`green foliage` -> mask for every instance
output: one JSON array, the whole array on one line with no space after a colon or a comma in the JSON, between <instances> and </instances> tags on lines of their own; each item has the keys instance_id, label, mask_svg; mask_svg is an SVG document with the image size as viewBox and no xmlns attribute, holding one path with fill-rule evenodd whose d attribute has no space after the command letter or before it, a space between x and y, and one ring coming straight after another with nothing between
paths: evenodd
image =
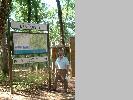
<instances>
[{"instance_id":1,"label":"green foliage","mask_svg":"<svg viewBox=\"0 0 133 100\"><path fill-rule=\"evenodd\" d=\"M41 22L42 16L41 16L43 12L43 9L41 4L41 0L13 0L13 10L14 8L13 12L15 15L15 17L17 21L28 22L30 20L35 23L36 22L37 23Z\"/></svg>"},{"instance_id":2,"label":"green foliage","mask_svg":"<svg viewBox=\"0 0 133 100\"><path fill-rule=\"evenodd\" d=\"M4 74L3 76L3 73L0 72L0 83L2 83L2 82L7 80L7 78Z\"/></svg>"},{"instance_id":3,"label":"green foliage","mask_svg":"<svg viewBox=\"0 0 133 100\"><path fill-rule=\"evenodd\" d=\"M13 83L14 88L16 88L18 90L23 90L29 88L31 88L31 85L35 84L33 85L38 85L38 86L45 83L46 81L47 83L47 80L48 74L44 72L46 71L41 71L39 69L36 73L36 71L30 72L28 71L24 72L20 71L18 72L14 72Z\"/></svg>"},{"instance_id":4,"label":"green foliage","mask_svg":"<svg viewBox=\"0 0 133 100\"><path fill-rule=\"evenodd\" d=\"M27 0L13 0L13 7L12 14L16 15L15 16L15 20L18 21L24 22L28 22L28 9L29 7L27 6L31 6L32 10L31 8L31 12L30 19L31 17L31 22L36 23L49 23L50 27L50 42L60 42L61 36L60 37L59 25L59 21L58 17L57 8L49 8L49 6L45 3L43 3L42 5L41 0L31 0L31 5L27 3L29 1ZM69 37L75 35L75 0L60 0L61 4L62 11L63 15L62 17L63 17L65 36L65 41L66 43L69 39Z\"/></svg>"}]
</instances>

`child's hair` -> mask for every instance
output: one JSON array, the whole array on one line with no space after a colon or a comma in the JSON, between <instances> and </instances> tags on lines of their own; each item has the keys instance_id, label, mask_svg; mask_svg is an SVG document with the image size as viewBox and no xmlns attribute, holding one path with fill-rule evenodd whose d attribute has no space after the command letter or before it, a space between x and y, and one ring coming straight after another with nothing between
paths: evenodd
<instances>
[{"instance_id":1,"label":"child's hair","mask_svg":"<svg viewBox=\"0 0 133 100\"><path fill-rule=\"evenodd\" d=\"M62 51L64 56L64 50L65 49L61 48L59 49L58 50L58 57L59 55L59 51Z\"/></svg>"},{"instance_id":2,"label":"child's hair","mask_svg":"<svg viewBox=\"0 0 133 100\"><path fill-rule=\"evenodd\" d=\"M59 51L57 52L61 51L64 52L64 50L65 49L61 48L57 50Z\"/></svg>"}]
</instances>

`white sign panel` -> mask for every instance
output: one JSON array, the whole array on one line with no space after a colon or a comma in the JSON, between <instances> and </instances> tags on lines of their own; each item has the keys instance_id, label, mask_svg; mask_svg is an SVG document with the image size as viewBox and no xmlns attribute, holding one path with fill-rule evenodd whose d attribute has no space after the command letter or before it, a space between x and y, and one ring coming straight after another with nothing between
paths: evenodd
<instances>
[{"instance_id":1,"label":"white sign panel","mask_svg":"<svg viewBox=\"0 0 133 100\"><path fill-rule=\"evenodd\" d=\"M40 62L44 62L48 61L48 57L46 56L44 57L38 57L24 58L14 58L13 60L13 64L22 64L29 63Z\"/></svg>"},{"instance_id":2,"label":"white sign panel","mask_svg":"<svg viewBox=\"0 0 133 100\"><path fill-rule=\"evenodd\" d=\"M15 29L33 29L43 31L47 31L47 24L40 24L30 23L22 22L24 23L20 22L12 21L11 23L11 27Z\"/></svg>"},{"instance_id":3,"label":"white sign panel","mask_svg":"<svg viewBox=\"0 0 133 100\"><path fill-rule=\"evenodd\" d=\"M46 53L47 51L47 34L35 34L21 33L13 33L13 38L14 50L14 54L37 54Z\"/></svg>"},{"instance_id":4,"label":"white sign panel","mask_svg":"<svg viewBox=\"0 0 133 100\"><path fill-rule=\"evenodd\" d=\"M31 48L29 44L30 42L30 35L28 34L24 34L17 33L13 34L13 35L14 49L17 50L22 50L20 49L25 50L30 50Z\"/></svg>"}]
</instances>

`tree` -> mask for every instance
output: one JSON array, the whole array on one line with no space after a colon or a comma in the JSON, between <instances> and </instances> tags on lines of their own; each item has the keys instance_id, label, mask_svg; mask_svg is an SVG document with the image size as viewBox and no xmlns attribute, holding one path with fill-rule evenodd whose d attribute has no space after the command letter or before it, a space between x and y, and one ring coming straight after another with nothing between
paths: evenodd
<instances>
[{"instance_id":1,"label":"tree","mask_svg":"<svg viewBox=\"0 0 133 100\"><path fill-rule=\"evenodd\" d=\"M13 0L13 9L14 9L12 13L15 15L16 19L15 20L23 22L32 22L37 23L41 22L42 17L43 19L42 15L43 11L41 10L43 9L41 4L41 0Z\"/></svg>"},{"instance_id":2,"label":"tree","mask_svg":"<svg viewBox=\"0 0 133 100\"><path fill-rule=\"evenodd\" d=\"M58 8L49 8L49 7L46 3L42 3L39 1L33 0L31 0L32 9L31 12L31 20L32 18L31 22L45 23L43 22L49 23L50 27L50 42L53 43L58 42L62 42L60 41L61 39L60 30L60 26L58 14ZM64 42L66 42L68 41L70 36L74 36L75 34L75 0L60 0L60 4L62 7L61 12L62 10L62 19L64 34ZM27 4L27 0L13 0L13 8L12 15L15 15L16 21L27 22L28 22L27 19L28 13L26 12L28 12L27 8L28 10ZM35 11L38 12L37 17L35 17ZM39 20L37 22L35 19L35 18ZM32 2L34 1L34 3ZM38 6L39 4L39 8ZM56 0L55 1L56 3ZM38 10L35 10L36 9Z\"/></svg>"},{"instance_id":3,"label":"tree","mask_svg":"<svg viewBox=\"0 0 133 100\"><path fill-rule=\"evenodd\" d=\"M13 1L9 0L1 0L0 3L1 4L0 7L0 44L2 48L3 53L2 57L3 59L2 60L3 64L1 65L2 69L3 72L5 76L9 74L8 71L9 73L9 66L8 68L9 64L9 61L8 56L10 55L8 55L10 51L9 50L8 46L7 45L6 39L7 39L6 33L8 32L6 32L7 26L8 28L6 21L7 23L7 20L9 17L11 9L11 2Z\"/></svg>"},{"instance_id":4,"label":"tree","mask_svg":"<svg viewBox=\"0 0 133 100\"><path fill-rule=\"evenodd\" d=\"M60 26L60 33L63 47L65 47L64 34L64 29L62 19L62 12L60 2L59 0L56 0L58 9L58 15Z\"/></svg>"},{"instance_id":5,"label":"tree","mask_svg":"<svg viewBox=\"0 0 133 100\"><path fill-rule=\"evenodd\" d=\"M9 47L6 41L9 34L7 32L7 20L10 14L10 11L12 16L13 14L16 21L26 22L41 23L45 23L43 22L49 23L50 27L50 42L60 42L60 40L65 41L61 44L64 44L68 41L70 36L75 35L75 0L56 0L58 4L57 9L55 8L50 9L45 3L43 4L42 5L41 0L0 0L0 45L2 49L3 53L2 52L3 58L3 64L2 68L4 73L7 74L8 74L8 66L5 64L9 63L4 61L8 61L9 52ZM61 26L61 28L58 27ZM62 5L62 9L61 7ZM8 34L5 34L6 33ZM61 34L63 35L60 35Z\"/></svg>"}]
</instances>

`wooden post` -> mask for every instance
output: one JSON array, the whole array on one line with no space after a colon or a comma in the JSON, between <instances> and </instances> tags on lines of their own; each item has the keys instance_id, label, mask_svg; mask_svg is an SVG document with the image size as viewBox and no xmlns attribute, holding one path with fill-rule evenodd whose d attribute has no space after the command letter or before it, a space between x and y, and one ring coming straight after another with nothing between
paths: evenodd
<instances>
[{"instance_id":1,"label":"wooden post","mask_svg":"<svg viewBox=\"0 0 133 100\"><path fill-rule=\"evenodd\" d=\"M8 50L9 54L9 60L8 58L9 62L8 64L9 66L9 78L10 82L11 94L13 94L12 80L12 64L11 51L10 40L11 42L10 29L10 21L8 17L8 38L7 36L8 40L7 38L8 44L8 48L9 52Z\"/></svg>"},{"instance_id":2,"label":"wooden post","mask_svg":"<svg viewBox=\"0 0 133 100\"><path fill-rule=\"evenodd\" d=\"M71 64L72 72L72 77L75 77L75 37L71 37L70 39L70 43L71 55L70 53L71 57L70 55L71 60Z\"/></svg>"},{"instance_id":3,"label":"wooden post","mask_svg":"<svg viewBox=\"0 0 133 100\"><path fill-rule=\"evenodd\" d=\"M52 49L52 57L53 67L53 71L55 71L55 62L57 57L56 56L57 49L54 47Z\"/></svg>"},{"instance_id":4,"label":"wooden post","mask_svg":"<svg viewBox=\"0 0 133 100\"><path fill-rule=\"evenodd\" d=\"M48 64L49 76L49 89L51 89L51 73L50 60L50 47L49 34L49 23L47 27L48 27L48 30L47 40L48 48Z\"/></svg>"}]
</instances>

